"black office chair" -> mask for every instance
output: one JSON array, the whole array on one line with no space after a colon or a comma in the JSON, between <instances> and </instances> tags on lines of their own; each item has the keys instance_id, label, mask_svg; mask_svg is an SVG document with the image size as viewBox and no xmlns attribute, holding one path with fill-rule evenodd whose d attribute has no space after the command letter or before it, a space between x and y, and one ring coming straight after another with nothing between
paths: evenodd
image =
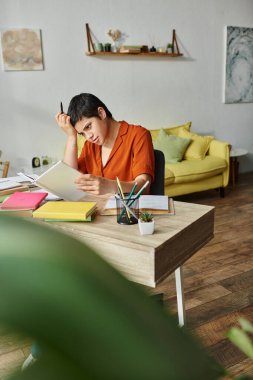
<instances>
[{"instance_id":1,"label":"black office chair","mask_svg":"<svg viewBox=\"0 0 253 380\"><path fill-rule=\"evenodd\" d=\"M151 185L150 190L150 194L155 195L164 195L164 178L165 160L164 155L162 151L158 150L154 150L155 158L155 176L154 181Z\"/></svg>"},{"instance_id":2,"label":"black office chair","mask_svg":"<svg viewBox=\"0 0 253 380\"><path fill-rule=\"evenodd\" d=\"M154 150L155 160L155 176L154 181L151 185L150 190L150 194L155 195L164 195L164 178L165 160L163 152L159 150ZM152 296L160 305L164 305L163 297L164 299L164 295L163 293L159 293Z\"/></svg>"}]
</instances>

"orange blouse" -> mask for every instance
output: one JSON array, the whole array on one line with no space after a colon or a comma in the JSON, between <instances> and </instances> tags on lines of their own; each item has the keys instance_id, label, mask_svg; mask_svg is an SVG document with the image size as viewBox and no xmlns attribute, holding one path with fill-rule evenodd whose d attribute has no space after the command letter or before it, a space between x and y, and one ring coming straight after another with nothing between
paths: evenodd
<instances>
[{"instance_id":1,"label":"orange blouse","mask_svg":"<svg viewBox=\"0 0 253 380\"><path fill-rule=\"evenodd\" d=\"M154 153L152 141L150 133L148 130L140 126L130 125L123 120L120 125L119 131L113 147L105 166L103 167L101 155L101 151L102 147L96 144L86 141L84 145L78 161L78 169L83 173L87 173L115 180L117 176L122 181L133 181L138 175L147 174L151 176L152 180L154 179Z\"/></svg>"}]
</instances>

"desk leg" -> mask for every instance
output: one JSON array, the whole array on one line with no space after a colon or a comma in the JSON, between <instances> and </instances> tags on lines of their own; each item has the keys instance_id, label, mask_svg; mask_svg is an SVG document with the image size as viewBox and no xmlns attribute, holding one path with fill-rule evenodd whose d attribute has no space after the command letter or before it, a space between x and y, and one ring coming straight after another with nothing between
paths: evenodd
<instances>
[{"instance_id":1,"label":"desk leg","mask_svg":"<svg viewBox=\"0 0 253 380\"><path fill-rule=\"evenodd\" d=\"M184 295L183 276L183 271L182 267L180 267L175 270L176 289L177 297L178 318L179 320L179 326L184 326L186 322L185 317L185 308Z\"/></svg>"},{"instance_id":2,"label":"desk leg","mask_svg":"<svg viewBox=\"0 0 253 380\"><path fill-rule=\"evenodd\" d=\"M236 161L236 157L232 157L231 160L231 166L232 182L232 186L235 187L235 171Z\"/></svg>"}]
</instances>

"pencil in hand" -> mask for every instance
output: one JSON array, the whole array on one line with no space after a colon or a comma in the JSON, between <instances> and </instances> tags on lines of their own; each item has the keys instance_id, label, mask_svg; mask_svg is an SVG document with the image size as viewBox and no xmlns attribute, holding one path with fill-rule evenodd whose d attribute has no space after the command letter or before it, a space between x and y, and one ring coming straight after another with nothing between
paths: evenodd
<instances>
[{"instance_id":1,"label":"pencil in hand","mask_svg":"<svg viewBox=\"0 0 253 380\"><path fill-rule=\"evenodd\" d=\"M64 112L63 109L63 105L61 101L60 104L61 114L65 113Z\"/></svg>"}]
</instances>

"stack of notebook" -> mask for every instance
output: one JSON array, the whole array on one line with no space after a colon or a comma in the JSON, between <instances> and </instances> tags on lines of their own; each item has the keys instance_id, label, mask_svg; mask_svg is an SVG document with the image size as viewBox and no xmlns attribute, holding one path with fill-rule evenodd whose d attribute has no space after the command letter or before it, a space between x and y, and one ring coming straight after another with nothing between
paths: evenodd
<instances>
[{"instance_id":1,"label":"stack of notebook","mask_svg":"<svg viewBox=\"0 0 253 380\"><path fill-rule=\"evenodd\" d=\"M33 211L37 208L46 197L49 194L45 192L36 193L28 192L22 192L16 191L5 200L2 204L0 208L1 213L2 212L8 212L9 215L24 216L31 216Z\"/></svg>"},{"instance_id":2,"label":"stack of notebook","mask_svg":"<svg viewBox=\"0 0 253 380\"><path fill-rule=\"evenodd\" d=\"M92 221L95 215L96 211L96 202L86 202L64 201L50 201L43 205L33 212L33 217L43 219L49 221L81 221L85 222Z\"/></svg>"}]
</instances>

